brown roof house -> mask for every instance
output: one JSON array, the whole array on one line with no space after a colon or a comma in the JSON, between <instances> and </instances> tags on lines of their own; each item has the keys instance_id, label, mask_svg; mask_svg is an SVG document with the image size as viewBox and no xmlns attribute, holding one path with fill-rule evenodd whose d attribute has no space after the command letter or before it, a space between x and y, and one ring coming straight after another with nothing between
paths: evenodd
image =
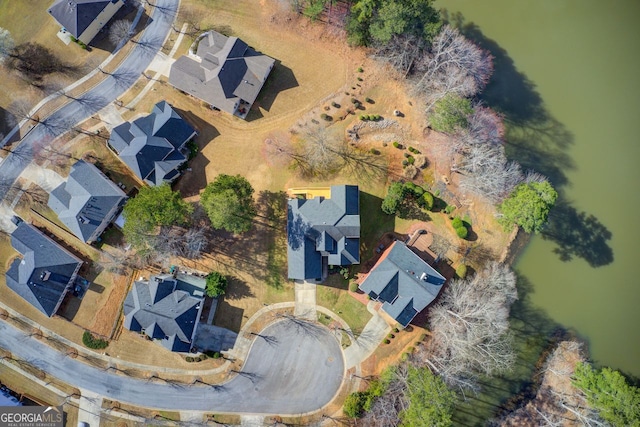
<instances>
[{"instance_id":1,"label":"brown roof house","mask_svg":"<svg viewBox=\"0 0 640 427\"><path fill-rule=\"evenodd\" d=\"M81 42L89 44L98 33L109 21L124 4L124 0L57 0L48 8L48 13L68 32Z\"/></svg>"},{"instance_id":2,"label":"brown roof house","mask_svg":"<svg viewBox=\"0 0 640 427\"><path fill-rule=\"evenodd\" d=\"M189 55L181 57L172 65L169 78L169 83L178 89L204 101L214 107L244 119L256 99L275 63L274 59L258 52L236 37L228 37L214 31L210 31L200 36L194 44L198 46L196 53L189 49Z\"/></svg>"},{"instance_id":3,"label":"brown roof house","mask_svg":"<svg viewBox=\"0 0 640 427\"><path fill-rule=\"evenodd\" d=\"M432 303L438 295L446 279L416 254L402 242L396 241L391 246L381 257L361 284L358 287L373 300L383 302L381 309L405 328L414 317Z\"/></svg>"}]
</instances>

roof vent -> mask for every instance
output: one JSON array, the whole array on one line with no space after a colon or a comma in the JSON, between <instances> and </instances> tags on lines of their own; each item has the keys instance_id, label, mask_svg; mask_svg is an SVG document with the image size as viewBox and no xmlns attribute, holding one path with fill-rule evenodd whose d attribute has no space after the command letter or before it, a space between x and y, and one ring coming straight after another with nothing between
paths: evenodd
<instances>
[{"instance_id":1,"label":"roof vent","mask_svg":"<svg viewBox=\"0 0 640 427\"><path fill-rule=\"evenodd\" d=\"M421 276L420 275L420 280L424 281L428 281L428 277L429 277L426 272L423 272Z\"/></svg>"},{"instance_id":2,"label":"roof vent","mask_svg":"<svg viewBox=\"0 0 640 427\"><path fill-rule=\"evenodd\" d=\"M89 219L85 216L83 215L79 215L78 217L79 221L83 224L87 224L89 223Z\"/></svg>"},{"instance_id":3,"label":"roof vent","mask_svg":"<svg viewBox=\"0 0 640 427\"><path fill-rule=\"evenodd\" d=\"M51 272L47 270L46 270L42 272L40 276L40 280L44 282L45 281L46 281L50 278L51 274Z\"/></svg>"}]
</instances>

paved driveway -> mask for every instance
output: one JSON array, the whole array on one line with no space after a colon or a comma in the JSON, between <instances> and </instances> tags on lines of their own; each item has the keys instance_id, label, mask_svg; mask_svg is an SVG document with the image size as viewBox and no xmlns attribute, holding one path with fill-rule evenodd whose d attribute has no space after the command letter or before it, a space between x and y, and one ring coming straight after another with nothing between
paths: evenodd
<instances>
[{"instance_id":1,"label":"paved driveway","mask_svg":"<svg viewBox=\"0 0 640 427\"><path fill-rule=\"evenodd\" d=\"M311 323L285 319L269 326L260 333L252 347L242 372L228 382L218 387L196 385L174 386L152 381L136 379L105 372L68 357L6 323L0 321L0 347L9 350L14 357L24 360L44 371L72 385L117 401L167 410L192 410L257 414L298 414L317 410L329 402L339 389L345 372L343 356L339 343L326 328Z\"/></svg>"},{"instance_id":2,"label":"paved driveway","mask_svg":"<svg viewBox=\"0 0 640 427\"><path fill-rule=\"evenodd\" d=\"M12 184L30 162L34 155L34 151L39 151L51 142L53 138L67 131L74 125L95 114L125 92L140 77L142 72L147 68L162 45L163 41L170 30L180 0L156 0L152 9L150 24L146 27L143 34L134 47L132 52L110 76L76 100L68 103L59 109L49 117L43 120L44 124L38 124L25 136L15 150L16 154L7 156L6 160L0 163L0 178L3 184L0 188L0 200L4 199Z\"/></svg>"}]
</instances>

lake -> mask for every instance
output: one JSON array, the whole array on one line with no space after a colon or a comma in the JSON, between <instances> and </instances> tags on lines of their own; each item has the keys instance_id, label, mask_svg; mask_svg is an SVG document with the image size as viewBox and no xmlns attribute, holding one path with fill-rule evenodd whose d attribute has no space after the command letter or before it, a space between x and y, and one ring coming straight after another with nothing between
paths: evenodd
<instances>
[{"instance_id":1,"label":"lake","mask_svg":"<svg viewBox=\"0 0 640 427\"><path fill-rule=\"evenodd\" d=\"M510 157L547 175L562 195L544 235L534 237L514 265L521 277L522 293L538 311L551 320L575 332L589 343L590 355L597 362L640 377L640 280L634 277L640 230L634 221L640 206L640 139L634 127L640 123L640 25L640 1L551 0L514 2L507 0L449 0L438 2L438 6L460 13L463 32L491 51L496 58L496 73L482 97L485 103L503 113L508 123L507 150Z\"/></svg>"}]
</instances>

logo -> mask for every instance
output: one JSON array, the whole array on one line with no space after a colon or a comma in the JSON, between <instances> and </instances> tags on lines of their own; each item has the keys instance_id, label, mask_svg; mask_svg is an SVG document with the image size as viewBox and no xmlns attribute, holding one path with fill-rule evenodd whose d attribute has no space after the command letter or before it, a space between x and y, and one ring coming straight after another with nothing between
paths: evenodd
<instances>
[{"instance_id":1,"label":"logo","mask_svg":"<svg viewBox=\"0 0 640 427\"><path fill-rule=\"evenodd\" d=\"M0 427L63 427L63 415L62 406L57 407L53 406L46 407L42 406L20 406L16 407L0 407Z\"/></svg>"}]
</instances>

